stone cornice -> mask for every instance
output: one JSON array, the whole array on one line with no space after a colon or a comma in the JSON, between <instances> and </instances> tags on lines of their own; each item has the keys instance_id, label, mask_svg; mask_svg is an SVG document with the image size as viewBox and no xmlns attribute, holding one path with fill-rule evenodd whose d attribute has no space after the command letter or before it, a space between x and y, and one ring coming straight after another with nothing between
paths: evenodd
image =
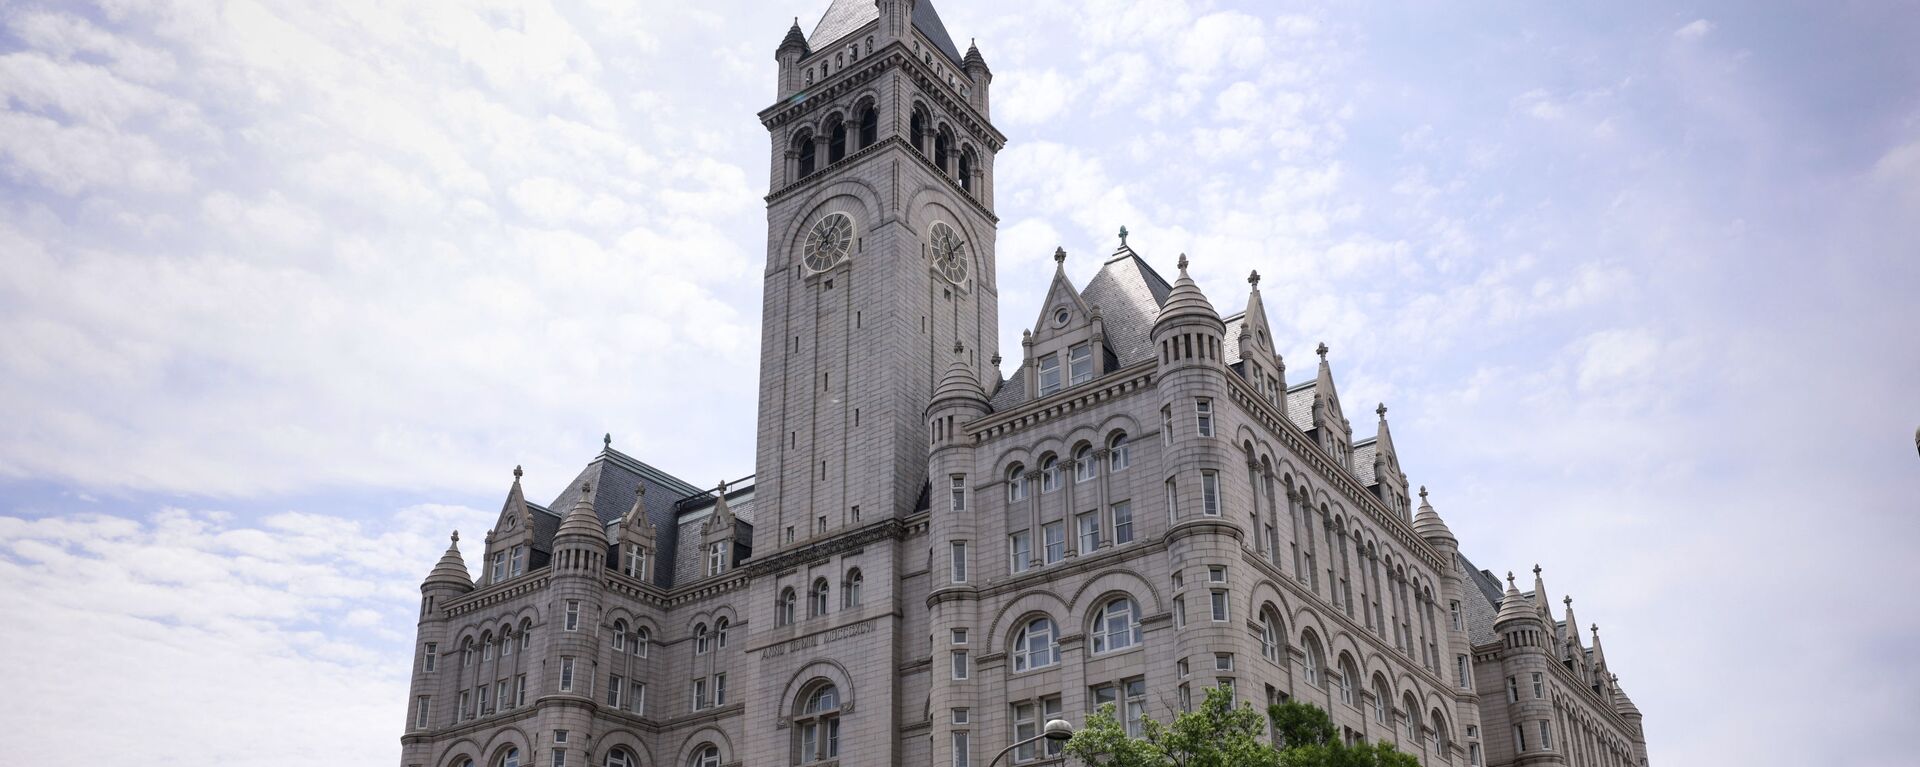
<instances>
[{"instance_id":1,"label":"stone cornice","mask_svg":"<svg viewBox=\"0 0 1920 767\"><path fill-rule=\"evenodd\" d=\"M811 185L821 183L831 183L841 176L829 177L825 175L829 170L845 170L878 154L886 148L896 146L902 149L903 153L915 159L925 168L933 172L934 176L945 181L951 191L957 193L955 199L962 200L990 222L998 224L999 218L972 194L959 186L958 182L936 166L922 153L913 149L906 140L897 135L889 135L866 147L852 153L838 162L824 166L811 175L791 183L768 194L764 199L769 204L790 196Z\"/></svg>"},{"instance_id":2,"label":"stone cornice","mask_svg":"<svg viewBox=\"0 0 1920 767\"><path fill-rule=\"evenodd\" d=\"M466 596L462 599L448 603L441 609L445 618L452 618L545 589L550 579L550 572L542 572L537 575L529 574L498 584L494 584Z\"/></svg>"},{"instance_id":3,"label":"stone cornice","mask_svg":"<svg viewBox=\"0 0 1920 767\"><path fill-rule=\"evenodd\" d=\"M1261 423L1307 465L1311 466L1324 482L1335 489L1356 507L1363 509L1369 518L1425 562L1439 575L1445 572L1443 558L1404 521L1377 497L1360 486L1357 480L1327 457L1320 448L1248 384L1235 375L1228 375L1229 399L1238 404Z\"/></svg>"},{"instance_id":4,"label":"stone cornice","mask_svg":"<svg viewBox=\"0 0 1920 767\"><path fill-rule=\"evenodd\" d=\"M1155 379L1156 361L1148 360L1114 372L1087 384L1082 384L1050 396L1034 400L1000 413L996 413L966 425L963 431L977 444L1024 431L1090 407L1137 393L1150 387Z\"/></svg>"},{"instance_id":5,"label":"stone cornice","mask_svg":"<svg viewBox=\"0 0 1920 767\"><path fill-rule=\"evenodd\" d=\"M997 152L1006 144L1007 138L922 62L915 58L904 44L895 41L867 58L860 65L850 66L828 76L758 113L763 125L769 129L784 125L837 102L838 97L881 76L888 68L900 68L911 78L926 98L952 115L962 128L991 150Z\"/></svg>"},{"instance_id":6,"label":"stone cornice","mask_svg":"<svg viewBox=\"0 0 1920 767\"><path fill-rule=\"evenodd\" d=\"M807 562L826 558L879 541L899 539L908 533L908 522L899 518L887 518L864 526L851 532L776 552L764 558L755 558L742 565L736 572L744 572L750 577L772 574Z\"/></svg>"}]
</instances>

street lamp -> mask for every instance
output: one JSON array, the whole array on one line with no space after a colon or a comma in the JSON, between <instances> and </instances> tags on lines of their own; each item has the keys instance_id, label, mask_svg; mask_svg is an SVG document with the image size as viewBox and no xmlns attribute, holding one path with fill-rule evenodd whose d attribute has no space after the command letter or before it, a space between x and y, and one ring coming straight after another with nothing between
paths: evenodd
<instances>
[{"instance_id":1,"label":"street lamp","mask_svg":"<svg viewBox=\"0 0 1920 767\"><path fill-rule=\"evenodd\" d=\"M1054 719L1045 723L1042 734L1013 743L1001 751L986 766L993 767L1006 755L1021 746L1030 744L1043 739L1057 741L1069 740L1074 735L1074 726L1069 722L1063 719Z\"/></svg>"}]
</instances>

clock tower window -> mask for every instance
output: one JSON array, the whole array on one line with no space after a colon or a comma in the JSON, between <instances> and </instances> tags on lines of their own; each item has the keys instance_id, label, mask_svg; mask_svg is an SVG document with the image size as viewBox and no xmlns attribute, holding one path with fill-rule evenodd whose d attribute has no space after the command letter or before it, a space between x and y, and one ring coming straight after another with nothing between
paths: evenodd
<instances>
[{"instance_id":1,"label":"clock tower window","mask_svg":"<svg viewBox=\"0 0 1920 767\"><path fill-rule=\"evenodd\" d=\"M836 163L844 159L847 153L847 127L844 121L837 114L833 119L829 131L828 158L828 164Z\"/></svg>"},{"instance_id":2,"label":"clock tower window","mask_svg":"<svg viewBox=\"0 0 1920 767\"><path fill-rule=\"evenodd\" d=\"M813 174L816 168L816 150L814 138L811 132L802 132L795 140L795 148L797 155L797 178L804 178Z\"/></svg>"}]
</instances>

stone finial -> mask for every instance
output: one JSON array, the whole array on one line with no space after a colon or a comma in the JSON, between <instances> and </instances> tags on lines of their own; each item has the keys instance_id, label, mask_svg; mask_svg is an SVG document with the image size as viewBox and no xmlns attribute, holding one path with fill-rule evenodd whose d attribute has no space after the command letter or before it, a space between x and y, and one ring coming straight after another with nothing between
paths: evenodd
<instances>
[{"instance_id":1,"label":"stone finial","mask_svg":"<svg viewBox=\"0 0 1920 767\"><path fill-rule=\"evenodd\" d=\"M1120 227L1118 234L1122 247L1126 246L1127 242L1126 241L1129 234L1127 229L1124 225Z\"/></svg>"},{"instance_id":2,"label":"stone finial","mask_svg":"<svg viewBox=\"0 0 1920 767\"><path fill-rule=\"evenodd\" d=\"M1186 254L1182 253L1179 256L1177 263L1177 268L1184 274L1188 270L1189 262Z\"/></svg>"},{"instance_id":3,"label":"stone finial","mask_svg":"<svg viewBox=\"0 0 1920 767\"><path fill-rule=\"evenodd\" d=\"M516 483L520 480L523 475L523 470L520 465L516 465L513 470L513 475Z\"/></svg>"},{"instance_id":4,"label":"stone finial","mask_svg":"<svg viewBox=\"0 0 1920 767\"><path fill-rule=\"evenodd\" d=\"M1598 628L1597 623L1591 624L1591 632L1597 637L1598 632Z\"/></svg>"},{"instance_id":5,"label":"stone finial","mask_svg":"<svg viewBox=\"0 0 1920 767\"><path fill-rule=\"evenodd\" d=\"M1533 568L1533 573L1538 577L1542 574L1542 567L1536 563Z\"/></svg>"},{"instance_id":6,"label":"stone finial","mask_svg":"<svg viewBox=\"0 0 1920 767\"><path fill-rule=\"evenodd\" d=\"M1379 404L1375 411L1381 420L1385 419L1388 408L1382 403Z\"/></svg>"},{"instance_id":7,"label":"stone finial","mask_svg":"<svg viewBox=\"0 0 1920 767\"><path fill-rule=\"evenodd\" d=\"M1511 588L1517 589L1517 585L1515 582L1515 574L1510 570L1507 575L1507 579Z\"/></svg>"},{"instance_id":8,"label":"stone finial","mask_svg":"<svg viewBox=\"0 0 1920 767\"><path fill-rule=\"evenodd\" d=\"M996 353L990 358L990 362L996 369L1002 364L1003 360L1002 356Z\"/></svg>"},{"instance_id":9,"label":"stone finial","mask_svg":"<svg viewBox=\"0 0 1920 767\"><path fill-rule=\"evenodd\" d=\"M581 488L582 495L590 495L592 491L591 480L583 480Z\"/></svg>"},{"instance_id":10,"label":"stone finial","mask_svg":"<svg viewBox=\"0 0 1920 767\"><path fill-rule=\"evenodd\" d=\"M1422 501L1425 502L1428 496L1428 492L1424 485L1420 485L1418 494Z\"/></svg>"},{"instance_id":11,"label":"stone finial","mask_svg":"<svg viewBox=\"0 0 1920 767\"><path fill-rule=\"evenodd\" d=\"M1316 349L1316 353L1324 362L1330 350L1324 341L1319 343Z\"/></svg>"},{"instance_id":12,"label":"stone finial","mask_svg":"<svg viewBox=\"0 0 1920 767\"><path fill-rule=\"evenodd\" d=\"M724 497L727 491L727 482L724 480L718 483L718 490L720 495Z\"/></svg>"},{"instance_id":13,"label":"stone finial","mask_svg":"<svg viewBox=\"0 0 1920 767\"><path fill-rule=\"evenodd\" d=\"M1563 603L1570 609L1573 599L1569 594L1563 599Z\"/></svg>"},{"instance_id":14,"label":"stone finial","mask_svg":"<svg viewBox=\"0 0 1920 767\"><path fill-rule=\"evenodd\" d=\"M964 347L961 341L956 339L953 350L957 356L964 353Z\"/></svg>"},{"instance_id":15,"label":"stone finial","mask_svg":"<svg viewBox=\"0 0 1920 767\"><path fill-rule=\"evenodd\" d=\"M611 437L610 432L604 434L603 439L603 447L610 448L611 444Z\"/></svg>"},{"instance_id":16,"label":"stone finial","mask_svg":"<svg viewBox=\"0 0 1920 767\"><path fill-rule=\"evenodd\" d=\"M459 534L456 528L451 534L451 543L457 545L459 538Z\"/></svg>"},{"instance_id":17,"label":"stone finial","mask_svg":"<svg viewBox=\"0 0 1920 767\"><path fill-rule=\"evenodd\" d=\"M1063 247L1057 246L1056 250L1053 257L1057 264L1061 264L1063 265L1066 258L1066 253Z\"/></svg>"},{"instance_id":18,"label":"stone finial","mask_svg":"<svg viewBox=\"0 0 1920 767\"><path fill-rule=\"evenodd\" d=\"M1251 271L1247 281L1248 281L1250 285L1257 289L1261 278L1257 270Z\"/></svg>"}]
</instances>

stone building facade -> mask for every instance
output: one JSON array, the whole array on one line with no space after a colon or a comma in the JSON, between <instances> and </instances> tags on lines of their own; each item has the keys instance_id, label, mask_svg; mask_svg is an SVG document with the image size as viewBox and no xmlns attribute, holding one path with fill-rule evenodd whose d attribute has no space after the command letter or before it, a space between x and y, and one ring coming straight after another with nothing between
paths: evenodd
<instances>
[{"instance_id":1,"label":"stone building facade","mask_svg":"<svg viewBox=\"0 0 1920 767\"><path fill-rule=\"evenodd\" d=\"M1291 384L1265 315L1257 273L1240 311L1222 314L1194 283L1184 254L1170 283L1122 238L1084 287L1066 278L1064 252L1010 377L999 373L993 160L1006 139L989 122L990 71L977 48L959 52L928 0L835 0L810 36L795 25L777 48L778 97L760 116L772 139L756 467L751 479L699 488L606 445L549 505L526 500L518 468L473 580L456 541L425 580L402 761L407 767L909 765L979 767L1053 718L1075 720L1109 702L1127 719L1169 718L1221 684L1249 703L1301 698L1328 710L1348 738L1390 741L1428 765L1645 766L1640 717L1607 664L1596 634L1585 643L1571 609L1555 621L1541 581L1526 595L1470 564L1422 490L1411 492L1380 406L1372 435L1355 436L1322 344L1313 374ZM1003 764L1061 764L1057 744L1016 749Z\"/></svg>"}]
</instances>

